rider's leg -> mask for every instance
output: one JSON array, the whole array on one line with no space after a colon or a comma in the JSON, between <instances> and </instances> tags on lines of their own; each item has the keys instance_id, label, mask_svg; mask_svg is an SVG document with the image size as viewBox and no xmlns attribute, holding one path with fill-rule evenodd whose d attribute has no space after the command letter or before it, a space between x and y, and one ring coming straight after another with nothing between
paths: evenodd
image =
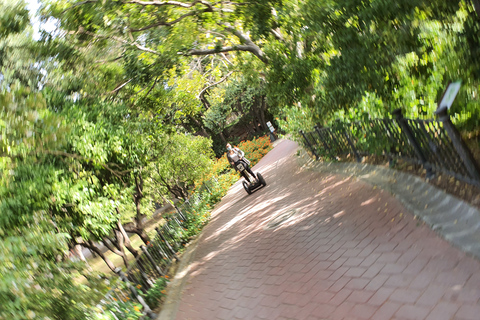
<instances>
[{"instance_id":1,"label":"rider's leg","mask_svg":"<svg viewBox=\"0 0 480 320\"><path fill-rule=\"evenodd\" d=\"M247 166L246 168L246 172L247 170L249 174L250 173L251 176L255 179L257 179L256 175L254 174L250 167L251 166Z\"/></svg>"},{"instance_id":2,"label":"rider's leg","mask_svg":"<svg viewBox=\"0 0 480 320\"><path fill-rule=\"evenodd\" d=\"M245 181L246 179L248 183L252 183L251 182L246 172L244 171L243 171L239 173L241 173L241 174L245 179Z\"/></svg>"}]
</instances>

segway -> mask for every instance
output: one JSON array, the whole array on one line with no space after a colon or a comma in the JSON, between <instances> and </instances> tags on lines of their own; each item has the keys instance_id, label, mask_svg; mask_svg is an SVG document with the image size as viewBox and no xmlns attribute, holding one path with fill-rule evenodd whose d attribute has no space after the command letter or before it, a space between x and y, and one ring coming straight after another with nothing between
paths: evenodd
<instances>
[{"instance_id":1,"label":"segway","mask_svg":"<svg viewBox=\"0 0 480 320\"><path fill-rule=\"evenodd\" d=\"M246 181L243 182L243 186L245 190L249 195L261 188L267 185L264 179L261 174L257 172L256 174L257 178L252 182L249 183ZM239 172L243 172L246 171L246 167L244 163L240 160L235 163L235 166Z\"/></svg>"}]
</instances>

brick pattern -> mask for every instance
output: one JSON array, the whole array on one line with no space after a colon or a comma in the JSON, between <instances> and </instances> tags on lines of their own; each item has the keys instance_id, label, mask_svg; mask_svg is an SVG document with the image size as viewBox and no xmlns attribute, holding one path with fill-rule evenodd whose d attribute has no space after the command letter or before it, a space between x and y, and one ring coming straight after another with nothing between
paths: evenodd
<instances>
[{"instance_id":1,"label":"brick pattern","mask_svg":"<svg viewBox=\"0 0 480 320\"><path fill-rule=\"evenodd\" d=\"M330 319L480 319L480 262L464 254L439 237L410 213L389 193L354 179L308 171L299 168L294 155L297 145L284 139L253 169L262 173L268 185L248 197L240 183L236 184L216 208L199 241L179 306L176 319ZM296 209L295 215L276 228L269 228L268 223L278 215Z\"/></svg>"}]
</instances>

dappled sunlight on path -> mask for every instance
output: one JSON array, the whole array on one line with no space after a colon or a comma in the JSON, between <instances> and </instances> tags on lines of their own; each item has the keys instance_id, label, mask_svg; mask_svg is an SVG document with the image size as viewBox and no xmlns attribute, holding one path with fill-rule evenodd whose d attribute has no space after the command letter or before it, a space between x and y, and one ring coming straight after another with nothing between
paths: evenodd
<instances>
[{"instance_id":1,"label":"dappled sunlight on path","mask_svg":"<svg viewBox=\"0 0 480 320\"><path fill-rule=\"evenodd\" d=\"M452 247L414 217L390 194L356 179L305 170L297 164L295 153L297 145L290 141L282 141L252 169L256 172L261 172L268 185L248 196L239 181L235 184L214 210L211 221L203 230L189 268L188 282L183 292L176 319L346 319L388 319L393 318L438 319L439 309L451 314L467 315L470 310L477 310L480 297L480 263Z\"/></svg>"}]
</instances>

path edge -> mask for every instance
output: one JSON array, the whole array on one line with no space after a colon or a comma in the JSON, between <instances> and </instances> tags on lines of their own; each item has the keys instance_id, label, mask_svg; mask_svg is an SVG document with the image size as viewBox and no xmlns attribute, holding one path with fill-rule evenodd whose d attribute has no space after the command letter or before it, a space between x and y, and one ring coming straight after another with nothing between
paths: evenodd
<instances>
[{"instance_id":1,"label":"path edge","mask_svg":"<svg viewBox=\"0 0 480 320\"><path fill-rule=\"evenodd\" d=\"M466 253L480 260L480 210L466 202L435 187L419 177L403 172L385 167L361 163L323 162L313 160L303 148L299 147L297 151L297 161L300 167L309 170L357 178L373 186L379 187L395 196L409 211L422 220L434 231L450 243Z\"/></svg>"},{"instance_id":2,"label":"path edge","mask_svg":"<svg viewBox=\"0 0 480 320\"><path fill-rule=\"evenodd\" d=\"M191 263L194 259L197 246L198 246L198 242L201 237L199 236L187 245L185 252L181 255L180 259L180 263L175 275L171 281L167 288L167 293L165 302L163 303L161 311L158 316L156 320L170 320L175 319L177 314L183 290L189 278L190 269Z\"/></svg>"}]
</instances>

